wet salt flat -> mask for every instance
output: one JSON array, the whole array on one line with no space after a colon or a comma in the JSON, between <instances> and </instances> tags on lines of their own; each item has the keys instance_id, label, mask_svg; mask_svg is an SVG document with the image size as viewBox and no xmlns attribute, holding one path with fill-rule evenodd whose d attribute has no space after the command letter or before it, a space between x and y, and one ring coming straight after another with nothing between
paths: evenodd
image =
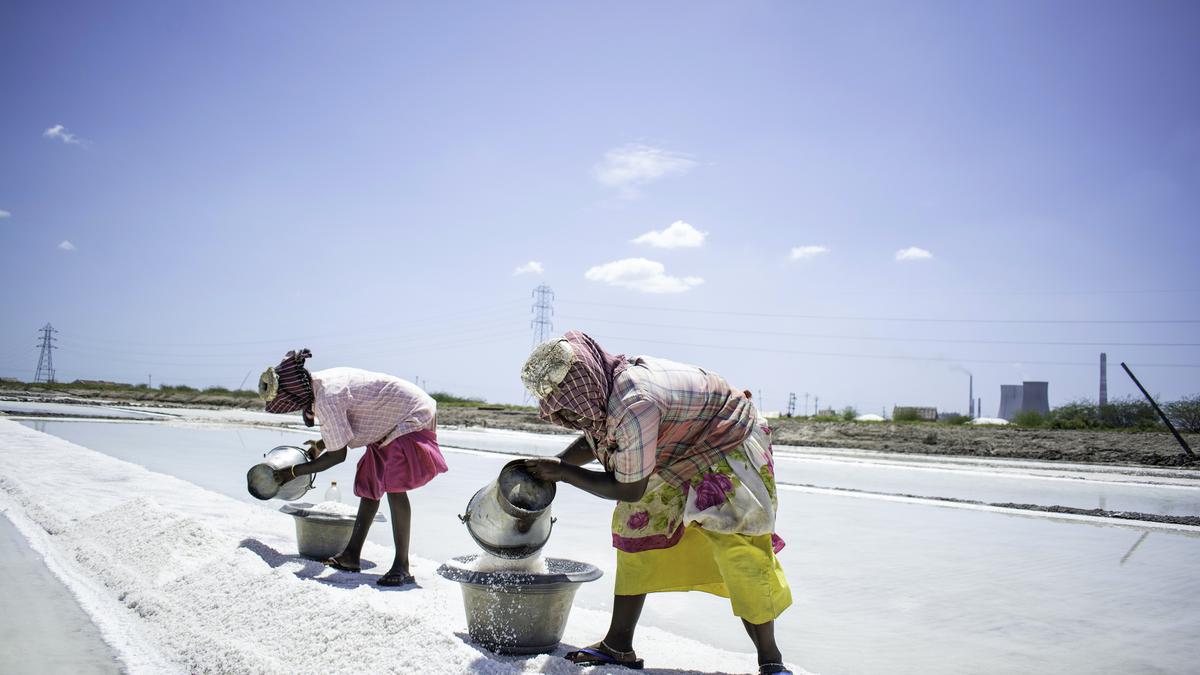
<instances>
[{"instance_id":1,"label":"wet salt flat","mask_svg":"<svg viewBox=\"0 0 1200 675\"><path fill-rule=\"evenodd\" d=\"M786 487L781 490L780 534L789 542L781 557L797 602L779 619L778 630L787 658L819 673L932 673L1191 672L1200 651L1200 586L1191 564L1200 558L1200 534L1193 529L1063 520L1036 514L969 510L931 503L900 503ZM244 471L272 446L313 437L304 432L238 427L189 427L142 423L25 421L28 426L265 508L278 509L279 502L257 502L245 492ZM413 553L437 561L478 551L457 519L473 492L492 480L509 456L496 453L550 454L571 439L512 432L440 431L451 471L413 494ZM558 522L545 554L591 562L605 571L605 578L581 588L576 605L603 610L610 606L614 557L608 543L609 504L564 486L553 506ZM724 599L692 593L655 595L648 600L642 621L725 649L750 652L749 644ZM919 474L915 470L894 469L897 483L888 483L888 469L828 465L822 474L816 461L783 460L777 468L781 482L859 486L890 493L914 492L924 479L935 487L968 490L999 484L987 476ZM351 460L319 477L315 499L320 500L329 479L337 479L349 501L357 451L351 451ZM1039 481L1035 493L1060 504L1070 497L1067 481ZM1177 488L1141 487L1133 498L1166 505L1177 499ZM376 525L371 540L390 547L389 528ZM475 449L454 450L454 443Z\"/></svg>"}]
</instances>

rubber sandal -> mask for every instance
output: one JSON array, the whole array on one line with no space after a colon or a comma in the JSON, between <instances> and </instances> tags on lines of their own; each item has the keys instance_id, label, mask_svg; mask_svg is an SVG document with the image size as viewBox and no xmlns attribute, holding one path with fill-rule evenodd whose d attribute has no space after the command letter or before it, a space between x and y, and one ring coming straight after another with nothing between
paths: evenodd
<instances>
[{"instance_id":1,"label":"rubber sandal","mask_svg":"<svg viewBox=\"0 0 1200 675\"><path fill-rule=\"evenodd\" d=\"M356 573L361 572L361 567L352 567L344 564L331 557L323 563L327 566L332 567L338 570Z\"/></svg>"},{"instance_id":2,"label":"rubber sandal","mask_svg":"<svg viewBox=\"0 0 1200 675\"><path fill-rule=\"evenodd\" d=\"M379 586L392 587L402 586L416 583L415 578L410 574L387 573L383 575L375 584Z\"/></svg>"},{"instance_id":3,"label":"rubber sandal","mask_svg":"<svg viewBox=\"0 0 1200 675\"><path fill-rule=\"evenodd\" d=\"M619 666L634 670L642 670L645 662L640 658L633 661L622 661L604 652L594 648L587 647L565 654L564 658L578 666L583 667L606 665L612 665Z\"/></svg>"},{"instance_id":4,"label":"rubber sandal","mask_svg":"<svg viewBox=\"0 0 1200 675\"><path fill-rule=\"evenodd\" d=\"M770 663L760 665L759 670L759 675L793 675L792 671L788 669L786 665L778 663Z\"/></svg>"}]
</instances>

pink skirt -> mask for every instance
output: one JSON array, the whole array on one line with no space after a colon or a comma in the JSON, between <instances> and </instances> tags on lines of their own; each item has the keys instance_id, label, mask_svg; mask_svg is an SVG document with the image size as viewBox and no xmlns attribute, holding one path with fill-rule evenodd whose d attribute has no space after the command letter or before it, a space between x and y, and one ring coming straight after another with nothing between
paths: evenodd
<instances>
[{"instance_id":1,"label":"pink skirt","mask_svg":"<svg viewBox=\"0 0 1200 675\"><path fill-rule=\"evenodd\" d=\"M448 470L433 430L420 430L397 438L385 445L375 443L368 445L365 453L358 463L353 492L360 498L379 500L386 493L406 492L425 485L437 475Z\"/></svg>"}]
</instances>

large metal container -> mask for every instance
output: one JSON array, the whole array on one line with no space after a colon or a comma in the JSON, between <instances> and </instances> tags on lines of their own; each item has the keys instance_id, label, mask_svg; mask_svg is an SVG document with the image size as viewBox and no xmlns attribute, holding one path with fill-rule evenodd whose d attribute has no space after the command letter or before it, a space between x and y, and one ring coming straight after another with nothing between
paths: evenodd
<instances>
[{"instance_id":1,"label":"large metal container","mask_svg":"<svg viewBox=\"0 0 1200 675\"><path fill-rule=\"evenodd\" d=\"M308 456L304 449L294 446L278 446L265 454L263 462L252 467L247 473L247 487L250 494L261 500L276 498L292 501L304 496L315 484L315 474L299 476L282 484L277 483L274 477L274 470L285 469L308 461Z\"/></svg>"},{"instance_id":2,"label":"large metal container","mask_svg":"<svg viewBox=\"0 0 1200 675\"><path fill-rule=\"evenodd\" d=\"M561 640L578 586L601 577L603 573L593 565L559 558L545 558L547 573L506 572L502 571L485 572L470 570L476 555L455 558L437 569L439 575L460 583L469 634L473 641L493 651L504 654L533 654L553 651Z\"/></svg>"},{"instance_id":3,"label":"large metal container","mask_svg":"<svg viewBox=\"0 0 1200 675\"><path fill-rule=\"evenodd\" d=\"M355 516L310 511L312 504L285 504L279 511L293 516L297 535L297 549L300 555L310 558L323 561L344 551L353 531ZM377 514L373 522L386 522L382 515Z\"/></svg>"},{"instance_id":4,"label":"large metal container","mask_svg":"<svg viewBox=\"0 0 1200 675\"><path fill-rule=\"evenodd\" d=\"M522 559L537 554L549 538L554 521L550 507L556 492L554 483L534 478L524 467L523 460L514 460L504 466L497 479L478 491L469 502L465 513L459 516L466 525L471 536L481 548L495 556L508 559Z\"/></svg>"}]
</instances>

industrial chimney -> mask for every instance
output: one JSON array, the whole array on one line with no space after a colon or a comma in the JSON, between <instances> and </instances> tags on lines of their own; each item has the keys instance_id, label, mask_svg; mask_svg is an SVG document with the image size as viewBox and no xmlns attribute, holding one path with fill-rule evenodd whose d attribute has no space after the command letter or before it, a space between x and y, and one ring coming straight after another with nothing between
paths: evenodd
<instances>
[{"instance_id":1,"label":"industrial chimney","mask_svg":"<svg viewBox=\"0 0 1200 675\"><path fill-rule=\"evenodd\" d=\"M1099 406L1102 407L1107 405L1107 396L1106 353L1101 352L1100 355L1100 372L1099 395Z\"/></svg>"},{"instance_id":2,"label":"industrial chimney","mask_svg":"<svg viewBox=\"0 0 1200 675\"><path fill-rule=\"evenodd\" d=\"M975 403L975 398L973 394L973 375L969 375L969 402L968 417L972 419L976 418Z\"/></svg>"}]
</instances>

